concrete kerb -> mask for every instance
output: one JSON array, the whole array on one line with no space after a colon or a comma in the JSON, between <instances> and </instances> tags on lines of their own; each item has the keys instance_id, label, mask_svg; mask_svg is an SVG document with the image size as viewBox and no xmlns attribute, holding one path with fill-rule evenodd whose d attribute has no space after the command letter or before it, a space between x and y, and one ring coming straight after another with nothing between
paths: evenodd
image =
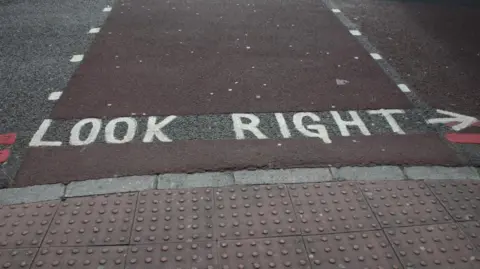
<instances>
[{"instance_id":1,"label":"concrete kerb","mask_svg":"<svg viewBox=\"0 0 480 269\"><path fill-rule=\"evenodd\" d=\"M19 188L0 189L0 205L18 204L63 199L73 197L128 192L135 192L153 189L189 188L204 187L221 187L235 185L275 184L279 183L288 184L354 180L435 180L445 179L462 180L460 179L480 180L480 172L474 167L413 166L409 167L389 166L373 166L371 167L309 168L269 170L262 170L184 174L171 174L136 176L98 179L72 182L66 185L61 184L41 185Z\"/></svg>"}]
</instances>

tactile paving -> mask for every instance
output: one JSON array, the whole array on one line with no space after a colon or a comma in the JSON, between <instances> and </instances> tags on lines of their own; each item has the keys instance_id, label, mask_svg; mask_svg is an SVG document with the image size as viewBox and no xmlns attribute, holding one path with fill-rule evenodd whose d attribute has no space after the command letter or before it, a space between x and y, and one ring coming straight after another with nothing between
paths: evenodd
<instances>
[{"instance_id":1,"label":"tactile paving","mask_svg":"<svg viewBox=\"0 0 480 269\"><path fill-rule=\"evenodd\" d=\"M380 229L380 226L371 211L362 194L353 182L342 182L340 183L325 183L297 185L297 184L288 186L290 194L292 198L294 208L299 220L299 224L303 234L318 234Z\"/></svg>"},{"instance_id":2,"label":"tactile paving","mask_svg":"<svg viewBox=\"0 0 480 269\"><path fill-rule=\"evenodd\" d=\"M296 219L287 189L284 185L268 185L264 186L244 186L216 189L215 196L215 229L217 238L222 239L257 238L299 234Z\"/></svg>"},{"instance_id":3,"label":"tactile paving","mask_svg":"<svg viewBox=\"0 0 480 269\"><path fill-rule=\"evenodd\" d=\"M70 246L105 245L128 244L134 213L137 196L136 192L126 194L114 194L110 195L75 198L69 199L59 205L59 209L47 234L45 240L45 245L56 246Z\"/></svg>"},{"instance_id":4,"label":"tactile paving","mask_svg":"<svg viewBox=\"0 0 480 269\"><path fill-rule=\"evenodd\" d=\"M391 227L408 226L439 223L453 222L450 216L429 189L423 182L415 181L368 181L366 182L360 182L359 185L372 209L383 227Z\"/></svg>"},{"instance_id":5,"label":"tactile paving","mask_svg":"<svg viewBox=\"0 0 480 269\"><path fill-rule=\"evenodd\" d=\"M427 183L430 188L454 218L455 220L459 221L478 220L480 217L480 184L478 181L468 180L444 180L440 181L428 181Z\"/></svg>"},{"instance_id":6,"label":"tactile paving","mask_svg":"<svg viewBox=\"0 0 480 269\"><path fill-rule=\"evenodd\" d=\"M431 225L407 227L400 227L385 230L392 243L395 250L398 254L401 261L406 268L429 268L436 269L440 268L471 269L480 268L480 256L475 256L474 249L465 235L461 230L457 224L440 224L436 225Z\"/></svg>"},{"instance_id":7,"label":"tactile paving","mask_svg":"<svg viewBox=\"0 0 480 269\"><path fill-rule=\"evenodd\" d=\"M194 189L166 190L157 190L140 193L135 218L134 226L132 234L132 244L163 242L174 242L191 241L212 240L214 235L212 221L214 208L213 199L213 190L209 188L198 188Z\"/></svg>"},{"instance_id":8,"label":"tactile paving","mask_svg":"<svg viewBox=\"0 0 480 269\"><path fill-rule=\"evenodd\" d=\"M307 236L305 241L309 255L313 268L325 269L336 268L354 269L361 268L372 268L397 269L402 268L400 263L382 231L369 231L365 232L359 232L327 235Z\"/></svg>"},{"instance_id":9,"label":"tactile paving","mask_svg":"<svg viewBox=\"0 0 480 269\"><path fill-rule=\"evenodd\" d=\"M169 243L150 245L143 245L133 246L130 248L126 263L126 269L142 268L143 269L172 268L194 269L192 268L205 269L211 269L216 268L216 259L215 244L212 242L200 242L198 243Z\"/></svg>"},{"instance_id":10,"label":"tactile paving","mask_svg":"<svg viewBox=\"0 0 480 269\"><path fill-rule=\"evenodd\" d=\"M301 237L272 237L274 238L258 239L230 240L220 241L218 246L220 268L222 269L265 268L310 268L310 266Z\"/></svg>"},{"instance_id":11,"label":"tactile paving","mask_svg":"<svg viewBox=\"0 0 480 269\"><path fill-rule=\"evenodd\" d=\"M469 222L461 222L457 223L461 228L464 233L468 236L472 244L480 251L480 222L476 222L473 221Z\"/></svg>"},{"instance_id":12,"label":"tactile paving","mask_svg":"<svg viewBox=\"0 0 480 269\"><path fill-rule=\"evenodd\" d=\"M32 269L39 268L43 269L52 268L59 268L63 269L70 268L95 269L115 269L124 268L125 257L127 253L127 247L123 246L112 247L114 246L107 247L93 246L91 247L46 247L40 249L31 267Z\"/></svg>"},{"instance_id":13,"label":"tactile paving","mask_svg":"<svg viewBox=\"0 0 480 269\"><path fill-rule=\"evenodd\" d=\"M53 218L57 209L58 202L50 202L46 203L38 203L4 206L0 206L0 248L15 248L38 247L41 243Z\"/></svg>"},{"instance_id":14,"label":"tactile paving","mask_svg":"<svg viewBox=\"0 0 480 269\"><path fill-rule=\"evenodd\" d=\"M32 263L36 253L37 253L38 249L34 248L28 249L4 249L0 250L0 264L1 268L6 269L29 268Z\"/></svg>"}]
</instances>

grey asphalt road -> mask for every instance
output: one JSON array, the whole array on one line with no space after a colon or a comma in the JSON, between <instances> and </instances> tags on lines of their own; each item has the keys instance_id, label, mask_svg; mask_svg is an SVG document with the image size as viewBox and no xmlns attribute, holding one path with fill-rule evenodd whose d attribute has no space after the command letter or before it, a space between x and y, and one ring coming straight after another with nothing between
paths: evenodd
<instances>
[{"instance_id":1,"label":"grey asphalt road","mask_svg":"<svg viewBox=\"0 0 480 269\"><path fill-rule=\"evenodd\" d=\"M381 53L419 97L431 107L453 111L478 118L480 118L480 34L478 27L480 20L480 1L476 0L331 0L353 22L357 25L368 39ZM480 144L457 144L465 156L473 163L480 164Z\"/></svg>"},{"instance_id":2,"label":"grey asphalt road","mask_svg":"<svg viewBox=\"0 0 480 269\"><path fill-rule=\"evenodd\" d=\"M332 0L343 11L350 20L359 26L361 30L396 70L418 95L432 107L444 109L477 117L480 116L480 43L480 33L478 29L480 18L480 1L474 0Z\"/></svg>"},{"instance_id":3,"label":"grey asphalt road","mask_svg":"<svg viewBox=\"0 0 480 269\"><path fill-rule=\"evenodd\" d=\"M108 14L101 12L105 6L112 5L112 0L70 0L66 1L56 0L7 0L0 3L0 134L12 132L17 133L17 140L11 149L12 153L7 163L1 166L0 177L0 186L4 186L10 183L21 164L28 142L42 120L48 116L53 106L52 102L48 100L48 95L52 92L60 90L64 88L75 69L77 65L69 62L70 57L78 52L83 53L88 47L95 36L87 34L90 28L102 25Z\"/></svg>"}]
</instances>

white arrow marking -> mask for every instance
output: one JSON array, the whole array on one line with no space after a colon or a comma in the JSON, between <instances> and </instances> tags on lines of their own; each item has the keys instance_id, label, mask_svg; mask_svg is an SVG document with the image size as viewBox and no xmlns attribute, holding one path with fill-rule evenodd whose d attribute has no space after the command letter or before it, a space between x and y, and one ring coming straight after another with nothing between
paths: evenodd
<instances>
[{"instance_id":1,"label":"white arrow marking","mask_svg":"<svg viewBox=\"0 0 480 269\"><path fill-rule=\"evenodd\" d=\"M431 124L445 123L458 122L458 124L454 125L452 128L453 130L458 131L468 127L477 121L479 120L473 117L455 113L443 110L437 109L436 112L444 115L451 116L450 118L436 118L427 120L428 123Z\"/></svg>"}]
</instances>

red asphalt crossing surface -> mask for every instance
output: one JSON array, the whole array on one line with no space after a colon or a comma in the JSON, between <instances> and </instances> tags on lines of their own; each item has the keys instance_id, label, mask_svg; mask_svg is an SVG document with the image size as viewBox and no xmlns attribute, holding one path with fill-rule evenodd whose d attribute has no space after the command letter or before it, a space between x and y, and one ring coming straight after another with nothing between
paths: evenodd
<instances>
[{"instance_id":1,"label":"red asphalt crossing surface","mask_svg":"<svg viewBox=\"0 0 480 269\"><path fill-rule=\"evenodd\" d=\"M94 31L96 36L90 48L82 55L74 55L70 61L80 63L48 119L43 122L31 140L24 162L15 179L14 186L21 186L120 176L183 172L234 170L249 168L321 167L332 166L392 164L397 165L468 165L470 160L464 157L454 143L438 133L438 123L472 124L477 119L419 106L407 85L402 85L385 73L382 56L364 45L361 29L347 28L338 17L341 12L332 10L321 2L299 1L235 1L223 2L199 1L192 2L174 1L123 0L115 3L104 25ZM428 118L448 118L427 123Z\"/></svg>"}]
</instances>

